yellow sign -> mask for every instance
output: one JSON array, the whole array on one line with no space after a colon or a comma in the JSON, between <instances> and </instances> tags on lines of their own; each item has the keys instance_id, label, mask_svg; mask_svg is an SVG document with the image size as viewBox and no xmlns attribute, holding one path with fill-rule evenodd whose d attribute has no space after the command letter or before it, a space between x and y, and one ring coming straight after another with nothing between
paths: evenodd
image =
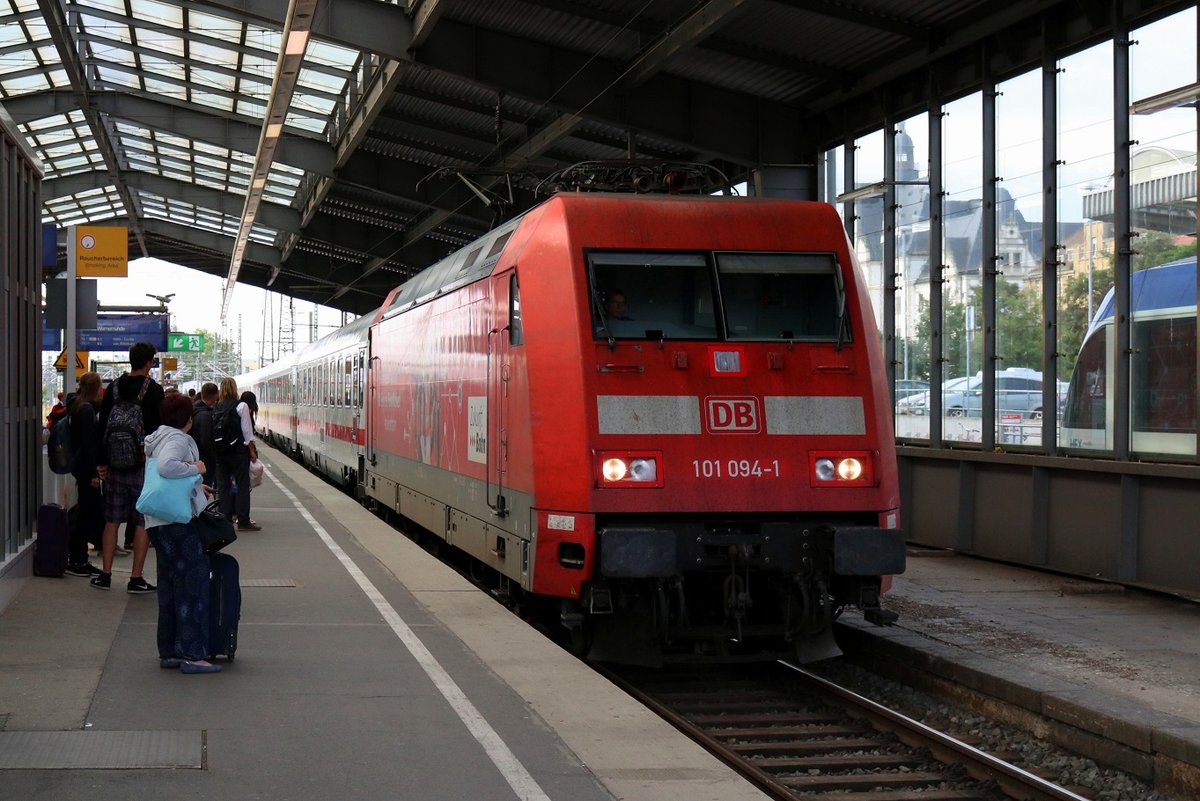
<instances>
[{"instance_id":1,"label":"yellow sign","mask_svg":"<svg viewBox=\"0 0 1200 801\"><path fill-rule=\"evenodd\" d=\"M161 365L164 372L175 372L178 368L178 359L175 357L163 357L161 360Z\"/></svg>"},{"instance_id":2,"label":"yellow sign","mask_svg":"<svg viewBox=\"0 0 1200 801\"><path fill-rule=\"evenodd\" d=\"M76 266L76 276L81 277L127 277L128 257L128 229L124 227L100 226L73 226L74 255Z\"/></svg>"},{"instance_id":3,"label":"yellow sign","mask_svg":"<svg viewBox=\"0 0 1200 801\"><path fill-rule=\"evenodd\" d=\"M89 358L89 352L85 351L77 351L75 354L75 374L77 378L82 376L87 370ZM66 355L64 349L57 358L54 364L55 369L63 370L66 366Z\"/></svg>"}]
</instances>

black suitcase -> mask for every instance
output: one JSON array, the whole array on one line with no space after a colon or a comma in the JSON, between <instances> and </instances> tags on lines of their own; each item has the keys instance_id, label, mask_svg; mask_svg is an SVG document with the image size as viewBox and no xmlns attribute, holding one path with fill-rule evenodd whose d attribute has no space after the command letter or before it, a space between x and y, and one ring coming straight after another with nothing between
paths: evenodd
<instances>
[{"instance_id":1,"label":"black suitcase","mask_svg":"<svg viewBox=\"0 0 1200 801\"><path fill-rule=\"evenodd\" d=\"M69 528L67 514L59 504L44 504L38 509L37 532L33 562L33 573L38 576L53 577L62 577L67 566Z\"/></svg>"},{"instance_id":2,"label":"black suitcase","mask_svg":"<svg viewBox=\"0 0 1200 801\"><path fill-rule=\"evenodd\" d=\"M233 556L221 552L209 556L211 562L209 638L210 646L210 656L225 656L230 662L234 659L237 646L237 630L240 617L241 599L239 579L239 564Z\"/></svg>"}]
</instances>

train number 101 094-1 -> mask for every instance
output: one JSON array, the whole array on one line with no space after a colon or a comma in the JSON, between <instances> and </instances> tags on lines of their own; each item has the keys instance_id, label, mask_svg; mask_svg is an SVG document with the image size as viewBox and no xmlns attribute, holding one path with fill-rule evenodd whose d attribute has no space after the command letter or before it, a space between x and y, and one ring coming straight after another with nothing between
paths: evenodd
<instances>
[{"instance_id":1,"label":"train number 101 094-1","mask_svg":"<svg viewBox=\"0 0 1200 801\"><path fill-rule=\"evenodd\" d=\"M716 460L693 460L693 465L696 478L753 478L764 477L769 478L780 477L780 468L778 459L765 462L759 460L731 459L726 461Z\"/></svg>"}]
</instances>

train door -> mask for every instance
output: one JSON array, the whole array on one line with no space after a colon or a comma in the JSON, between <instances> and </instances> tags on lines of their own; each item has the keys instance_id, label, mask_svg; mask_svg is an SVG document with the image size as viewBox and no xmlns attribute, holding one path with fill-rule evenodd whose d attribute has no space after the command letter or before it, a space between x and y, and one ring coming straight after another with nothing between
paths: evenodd
<instances>
[{"instance_id":1,"label":"train door","mask_svg":"<svg viewBox=\"0 0 1200 801\"><path fill-rule=\"evenodd\" d=\"M510 353L514 302L519 314L519 301L516 289L516 273L512 269L491 277L491 324L488 334L487 407L487 478L488 504L497 516L506 516L510 506L505 487L508 470L508 454L507 431L509 411L509 384L511 364Z\"/></svg>"},{"instance_id":2,"label":"train door","mask_svg":"<svg viewBox=\"0 0 1200 801\"><path fill-rule=\"evenodd\" d=\"M360 362L360 377L364 378L362 405L364 435L364 457L367 465L377 464L377 459L374 441L374 433L376 428L374 412L371 407L377 398L377 388L379 377L379 357L374 355L376 348L374 342L377 332L373 324L367 331L367 347L365 351L365 365Z\"/></svg>"}]
</instances>

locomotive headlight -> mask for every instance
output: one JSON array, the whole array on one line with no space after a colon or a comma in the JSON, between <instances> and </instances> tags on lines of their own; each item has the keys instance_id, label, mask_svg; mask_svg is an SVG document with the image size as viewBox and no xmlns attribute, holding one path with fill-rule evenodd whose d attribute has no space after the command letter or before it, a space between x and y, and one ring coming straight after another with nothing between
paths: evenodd
<instances>
[{"instance_id":1,"label":"locomotive headlight","mask_svg":"<svg viewBox=\"0 0 1200 801\"><path fill-rule=\"evenodd\" d=\"M837 468L838 478L844 481L853 481L857 480L862 476L863 470L861 462L857 459L851 457L839 461Z\"/></svg>"},{"instance_id":2,"label":"locomotive headlight","mask_svg":"<svg viewBox=\"0 0 1200 801\"><path fill-rule=\"evenodd\" d=\"M636 458L631 461L629 475L631 480L642 482L655 482L657 479L657 464L655 460L650 458Z\"/></svg>"},{"instance_id":3,"label":"locomotive headlight","mask_svg":"<svg viewBox=\"0 0 1200 801\"><path fill-rule=\"evenodd\" d=\"M661 462L661 454L648 452L601 452L596 454L599 475L598 487L663 487L659 466Z\"/></svg>"},{"instance_id":4,"label":"locomotive headlight","mask_svg":"<svg viewBox=\"0 0 1200 801\"><path fill-rule=\"evenodd\" d=\"M815 468L816 478L821 481L830 481L834 479L836 469L833 460L826 458L821 458L816 461Z\"/></svg>"},{"instance_id":5,"label":"locomotive headlight","mask_svg":"<svg viewBox=\"0 0 1200 801\"><path fill-rule=\"evenodd\" d=\"M603 462L602 469L602 474L605 480L609 482L617 482L622 480L627 475L628 469L626 462L618 458L609 458Z\"/></svg>"},{"instance_id":6,"label":"locomotive headlight","mask_svg":"<svg viewBox=\"0 0 1200 801\"><path fill-rule=\"evenodd\" d=\"M869 452L835 453L810 453L812 469L812 485L833 487L846 485L869 486L874 485L871 456Z\"/></svg>"}]
</instances>

